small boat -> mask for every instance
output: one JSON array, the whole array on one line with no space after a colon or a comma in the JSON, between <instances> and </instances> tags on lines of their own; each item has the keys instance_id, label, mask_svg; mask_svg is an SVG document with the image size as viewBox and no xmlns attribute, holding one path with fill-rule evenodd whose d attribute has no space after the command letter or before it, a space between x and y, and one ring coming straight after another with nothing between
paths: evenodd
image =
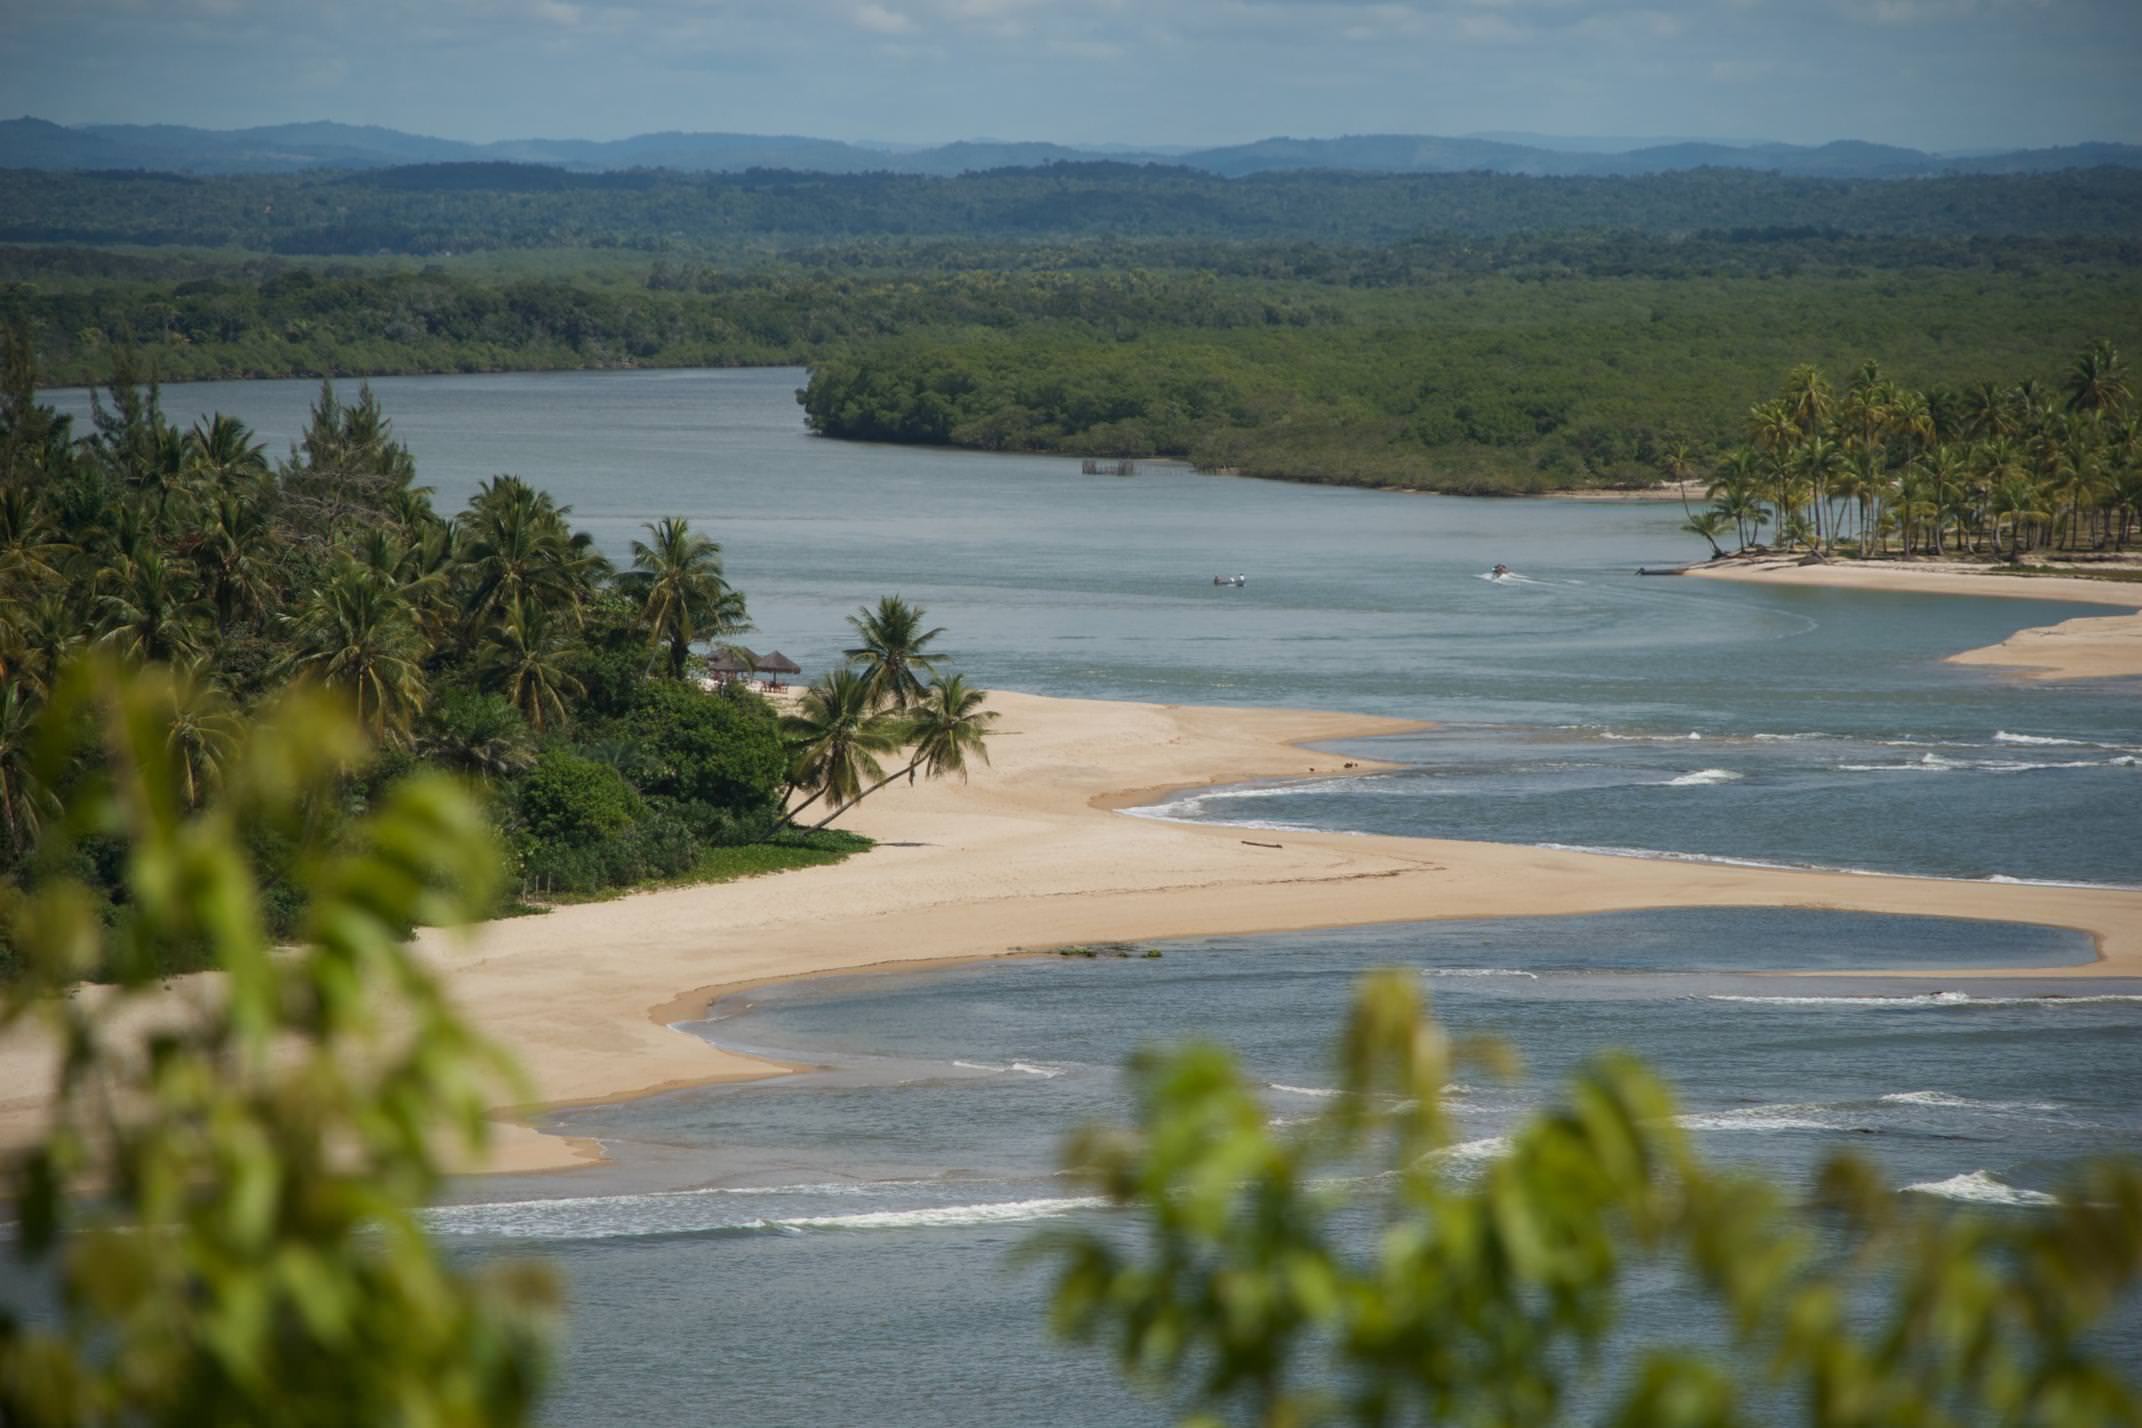
<instances>
[{"instance_id":1,"label":"small boat","mask_svg":"<svg viewBox=\"0 0 2142 1428\"><path fill-rule=\"evenodd\" d=\"M1498 563L1491 568L1490 577L1498 580L1508 577L1512 572L1506 564Z\"/></svg>"},{"instance_id":2,"label":"small boat","mask_svg":"<svg viewBox=\"0 0 2142 1428\"><path fill-rule=\"evenodd\" d=\"M1246 585L1246 576L1239 574L1233 575L1215 575L1212 582L1215 587L1241 587Z\"/></svg>"}]
</instances>

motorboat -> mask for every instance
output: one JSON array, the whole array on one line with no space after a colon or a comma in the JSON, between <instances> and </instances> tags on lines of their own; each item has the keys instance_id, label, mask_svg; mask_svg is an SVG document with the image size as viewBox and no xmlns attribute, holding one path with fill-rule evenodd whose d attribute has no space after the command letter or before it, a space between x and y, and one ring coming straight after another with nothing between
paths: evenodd
<instances>
[{"instance_id":1,"label":"motorboat","mask_svg":"<svg viewBox=\"0 0 2142 1428\"><path fill-rule=\"evenodd\" d=\"M1232 575L1214 575L1212 584L1217 587L1241 587L1246 585L1246 576L1241 574Z\"/></svg>"}]
</instances>

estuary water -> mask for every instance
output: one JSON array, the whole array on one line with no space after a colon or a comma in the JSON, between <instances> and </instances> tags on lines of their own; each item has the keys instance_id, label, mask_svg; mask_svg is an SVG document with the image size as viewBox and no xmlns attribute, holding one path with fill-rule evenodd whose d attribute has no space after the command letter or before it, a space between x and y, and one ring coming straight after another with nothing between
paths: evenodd
<instances>
[{"instance_id":1,"label":"estuary water","mask_svg":"<svg viewBox=\"0 0 2142 1428\"><path fill-rule=\"evenodd\" d=\"M1633 575L1701 553L1673 505L1467 500L1244 481L1149 465L1129 479L1081 476L1075 461L849 445L810 438L792 398L803 374L779 370L393 378L373 385L445 509L506 470L551 490L618 560L646 520L679 513L719 539L766 648L780 648L815 674L837 659L849 611L888 592L925 604L959 667L984 686L1093 697L1349 709L1435 721L1426 733L1347 746L1401 767L1369 778L1202 791L1142 816L1461 837L1957 878L2142 885L2142 683L2038 685L1941 657L2097 607L1893 593L1776 590ZM1080 1120L1126 1113L1121 1061L1137 1046L1205 1035L1237 1047L1279 1121L1312 1109L1332 1083L1323 1052L1358 973L1384 964L1417 968L1448 1023L1512 1040L1530 1069L1520 1082L1467 1084L1452 1101L1467 1140L1452 1166L1487 1163L1505 1133L1581 1059L1611 1045L1637 1049L1685 1089L1687 1124L1705 1151L1804 1187L1814 1162L1841 1146L1869 1153L1910 1193L2026 1215L2083 1155L2142 1150L2142 1006L2133 983L1755 977L1756 970L2077 963L2090 956L2081 939L2049 930L1821 913L1677 912L1433 925L1169 944L1160 959L1040 960L918 976L844 978L755 992L688 1031L824 1069L767 1085L683 1093L553 1117L559 1128L605 1141L616 1164L592 1173L462 1185L433 1225L471 1255L536 1250L567 1271L574 1315L556 1422L794 1423L1162 1422L1165 1406L1127 1395L1103 1362L1052 1346L1041 1327L1042 1280L1006 1263L1037 1222L1094 1215L1054 1173L1059 1138ZM167 387L167 411L241 415L280 451L301 427L315 383ZM1640 1281L1629 1332L1656 1338L1702 1317L1667 1278Z\"/></svg>"}]
</instances>

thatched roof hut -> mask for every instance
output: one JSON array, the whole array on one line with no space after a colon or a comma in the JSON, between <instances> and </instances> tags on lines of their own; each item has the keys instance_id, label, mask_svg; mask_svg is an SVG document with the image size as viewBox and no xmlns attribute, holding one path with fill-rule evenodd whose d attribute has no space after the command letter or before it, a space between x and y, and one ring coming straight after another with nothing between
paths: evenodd
<instances>
[{"instance_id":1,"label":"thatched roof hut","mask_svg":"<svg viewBox=\"0 0 2142 1428\"><path fill-rule=\"evenodd\" d=\"M755 669L762 673L794 675L802 673L801 667L777 650L758 657L755 664Z\"/></svg>"}]
</instances>

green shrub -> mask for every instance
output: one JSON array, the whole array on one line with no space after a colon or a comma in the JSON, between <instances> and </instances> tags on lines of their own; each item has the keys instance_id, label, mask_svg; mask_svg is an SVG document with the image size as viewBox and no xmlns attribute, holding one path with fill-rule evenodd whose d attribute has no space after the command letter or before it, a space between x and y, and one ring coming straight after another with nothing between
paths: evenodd
<instances>
[{"instance_id":1,"label":"green shrub","mask_svg":"<svg viewBox=\"0 0 2142 1428\"><path fill-rule=\"evenodd\" d=\"M522 827L537 842L583 847L599 843L629 830L642 811L641 800L613 767L558 746L545 750L519 785L517 804Z\"/></svg>"},{"instance_id":2,"label":"green shrub","mask_svg":"<svg viewBox=\"0 0 2142 1428\"><path fill-rule=\"evenodd\" d=\"M628 717L625 727L640 744L645 770L641 791L687 804L701 804L739 816L771 808L783 784L789 760L772 707L764 700L741 689L710 695L689 686L661 679L648 684L642 704Z\"/></svg>"}]
</instances>

